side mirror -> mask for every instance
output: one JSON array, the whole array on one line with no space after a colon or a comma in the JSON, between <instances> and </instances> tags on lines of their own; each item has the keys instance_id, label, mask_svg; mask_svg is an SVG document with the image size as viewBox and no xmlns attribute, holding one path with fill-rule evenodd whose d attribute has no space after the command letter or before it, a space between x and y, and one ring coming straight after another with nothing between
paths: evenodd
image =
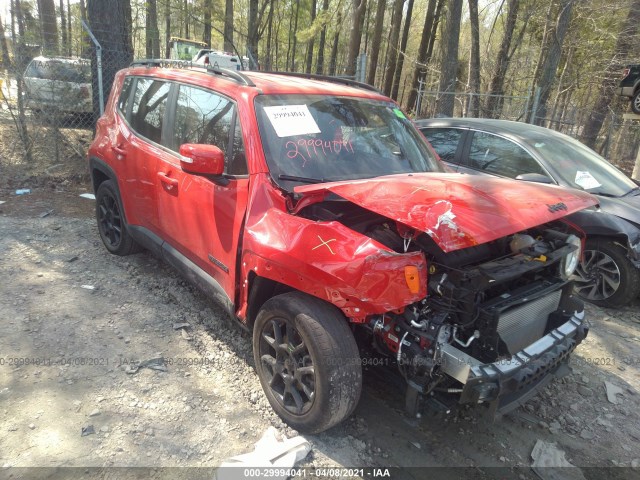
<instances>
[{"instance_id":1,"label":"side mirror","mask_svg":"<svg viewBox=\"0 0 640 480\"><path fill-rule=\"evenodd\" d=\"M217 146L202 144L184 144L180 146L179 152L182 157L180 162L182 170L188 173L210 175L214 175L218 176L223 174L224 168L224 153Z\"/></svg>"},{"instance_id":2,"label":"side mirror","mask_svg":"<svg viewBox=\"0 0 640 480\"><path fill-rule=\"evenodd\" d=\"M551 178L545 175L537 173L525 173L515 177L516 180L520 180L539 183L548 184L552 184L554 183Z\"/></svg>"}]
</instances>

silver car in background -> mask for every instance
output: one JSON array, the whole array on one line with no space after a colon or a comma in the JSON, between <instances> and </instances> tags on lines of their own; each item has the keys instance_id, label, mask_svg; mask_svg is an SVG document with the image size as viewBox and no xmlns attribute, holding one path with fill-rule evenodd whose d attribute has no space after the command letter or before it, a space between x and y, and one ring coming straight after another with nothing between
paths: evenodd
<instances>
[{"instance_id":1,"label":"silver car in background","mask_svg":"<svg viewBox=\"0 0 640 480\"><path fill-rule=\"evenodd\" d=\"M37 56L28 65L23 76L25 87L24 99L27 107L36 110L47 112L78 114L93 112L91 78L91 67L88 59L76 58L69 58L47 57Z\"/></svg>"}]
</instances>

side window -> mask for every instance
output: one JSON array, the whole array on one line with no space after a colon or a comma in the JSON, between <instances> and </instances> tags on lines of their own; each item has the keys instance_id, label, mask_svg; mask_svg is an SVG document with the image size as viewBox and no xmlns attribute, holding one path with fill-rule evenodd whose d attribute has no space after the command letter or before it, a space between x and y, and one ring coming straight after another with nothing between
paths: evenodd
<instances>
[{"instance_id":1,"label":"side window","mask_svg":"<svg viewBox=\"0 0 640 480\"><path fill-rule=\"evenodd\" d=\"M455 161L455 156L458 146L460 140L464 131L459 129L449 128L426 128L421 130L439 156L444 161L452 163L459 163Z\"/></svg>"},{"instance_id":2,"label":"side window","mask_svg":"<svg viewBox=\"0 0 640 480\"><path fill-rule=\"evenodd\" d=\"M469 167L490 173L512 178L524 173L535 173L546 174L535 159L521 147L509 140L490 134L483 132L475 132L471 144L469 158Z\"/></svg>"},{"instance_id":3,"label":"side window","mask_svg":"<svg viewBox=\"0 0 640 480\"><path fill-rule=\"evenodd\" d=\"M130 121L132 128L141 135L154 142L160 144L165 111L170 88L170 84L166 82L148 79L149 78L138 78L136 84L136 90L134 95Z\"/></svg>"},{"instance_id":4,"label":"side window","mask_svg":"<svg viewBox=\"0 0 640 480\"><path fill-rule=\"evenodd\" d=\"M126 117L127 111L131 90L133 83L133 77L126 77L124 80L123 85L118 103L118 109L122 114L122 115Z\"/></svg>"},{"instance_id":5,"label":"side window","mask_svg":"<svg viewBox=\"0 0 640 480\"><path fill-rule=\"evenodd\" d=\"M239 120L240 119L236 118L232 147L231 158L226 162L227 164L225 170L229 175L246 175L248 171L244 146L242 138L242 133Z\"/></svg>"},{"instance_id":6,"label":"side window","mask_svg":"<svg viewBox=\"0 0 640 480\"><path fill-rule=\"evenodd\" d=\"M179 150L180 145L187 143L202 144L210 144L219 147L225 154L227 158L234 114L234 104L225 98L209 91L194 87L181 85L178 94L175 117L175 123L173 131L174 138L172 144L175 150Z\"/></svg>"}]
</instances>

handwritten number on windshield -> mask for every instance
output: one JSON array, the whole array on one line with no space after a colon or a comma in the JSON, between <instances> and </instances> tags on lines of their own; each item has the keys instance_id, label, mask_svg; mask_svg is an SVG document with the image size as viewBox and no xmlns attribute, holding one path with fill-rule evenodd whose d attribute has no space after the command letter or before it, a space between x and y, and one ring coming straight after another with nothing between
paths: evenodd
<instances>
[{"instance_id":1,"label":"handwritten number on windshield","mask_svg":"<svg viewBox=\"0 0 640 480\"><path fill-rule=\"evenodd\" d=\"M285 145L287 157L291 159L300 158L302 161L302 167L305 166L308 160L317 159L322 155L326 157L330 154L338 154L344 149L345 152L354 153L353 144L349 141L340 141L336 140L332 141L324 141L320 139L300 139L296 142L289 140Z\"/></svg>"}]
</instances>

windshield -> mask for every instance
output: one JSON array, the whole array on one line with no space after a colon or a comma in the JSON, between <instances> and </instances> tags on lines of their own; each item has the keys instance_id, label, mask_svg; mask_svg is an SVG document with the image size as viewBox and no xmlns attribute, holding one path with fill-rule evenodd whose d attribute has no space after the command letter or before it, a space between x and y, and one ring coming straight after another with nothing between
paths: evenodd
<instances>
[{"instance_id":1,"label":"windshield","mask_svg":"<svg viewBox=\"0 0 640 480\"><path fill-rule=\"evenodd\" d=\"M329 181L370 178L379 176L412 172L443 171L441 166L411 123L393 103L360 98L319 95L256 96L256 108L260 132L267 162L272 176L279 185L288 190L302 183L317 183Z\"/></svg>"},{"instance_id":2,"label":"windshield","mask_svg":"<svg viewBox=\"0 0 640 480\"><path fill-rule=\"evenodd\" d=\"M552 135L530 131L527 135L531 147L555 169L558 175L567 185L587 191L591 193L617 197L628 194L638 186L624 174L612 165L605 159L578 141L568 136Z\"/></svg>"}]
</instances>

